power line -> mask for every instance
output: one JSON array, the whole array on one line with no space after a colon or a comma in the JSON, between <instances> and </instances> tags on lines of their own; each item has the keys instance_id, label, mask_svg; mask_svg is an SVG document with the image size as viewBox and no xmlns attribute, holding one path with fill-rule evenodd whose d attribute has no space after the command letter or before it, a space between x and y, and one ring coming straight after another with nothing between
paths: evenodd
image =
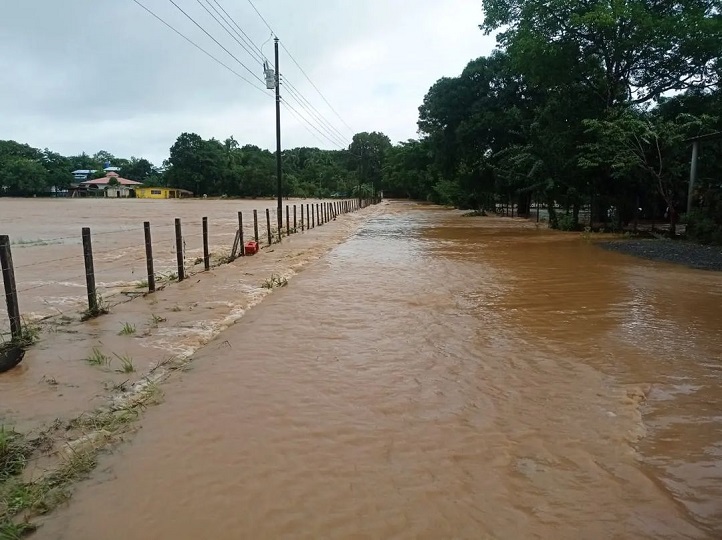
<instances>
[{"instance_id":1,"label":"power line","mask_svg":"<svg viewBox=\"0 0 722 540\"><path fill-rule=\"evenodd\" d=\"M263 63L263 59L259 59L257 53L254 51L249 49L245 41L240 41L236 35L240 35L233 28L213 4L211 4L210 0L204 0L224 22L222 22L212 13L209 10L200 0L196 0L203 8L225 31L236 42L257 62L262 65Z\"/></svg>"},{"instance_id":2,"label":"power line","mask_svg":"<svg viewBox=\"0 0 722 540\"><path fill-rule=\"evenodd\" d=\"M288 86L287 88L289 97L291 97L313 122L331 139L338 145L342 146L347 144L345 138L340 137L325 125L322 119L317 118L309 107L303 103L302 99L293 91Z\"/></svg>"},{"instance_id":3,"label":"power line","mask_svg":"<svg viewBox=\"0 0 722 540\"><path fill-rule=\"evenodd\" d=\"M243 36L245 36L247 42L258 51L259 57L263 60L265 60L265 56L261 48L259 48L240 26L235 20L223 7L218 0L213 0L218 7L225 13L229 20L233 23Z\"/></svg>"},{"instance_id":4,"label":"power line","mask_svg":"<svg viewBox=\"0 0 722 540\"><path fill-rule=\"evenodd\" d=\"M336 116L352 134L355 134L354 130L347 124L318 88L299 64L290 52L285 46L283 42L280 42L281 46L301 72L324 101L326 104Z\"/></svg>"},{"instance_id":5,"label":"power line","mask_svg":"<svg viewBox=\"0 0 722 540\"><path fill-rule=\"evenodd\" d=\"M300 122L302 127L318 141L324 145L327 143L323 140L305 124L305 119L288 106L288 104L284 101L282 101L283 105L286 106L287 110Z\"/></svg>"},{"instance_id":6,"label":"power line","mask_svg":"<svg viewBox=\"0 0 722 540\"><path fill-rule=\"evenodd\" d=\"M348 129L351 134L355 134L354 130L344 120L320 90L310 78L293 56L281 40L280 45L288 55L296 66L320 96L326 104L336 116L344 125ZM248 0L249 3L270 31L275 35L274 30L256 7L253 0Z\"/></svg>"},{"instance_id":7,"label":"power line","mask_svg":"<svg viewBox=\"0 0 722 540\"><path fill-rule=\"evenodd\" d=\"M315 125L302 116L303 115L283 98L281 98L281 102L289 109L294 112L303 119L304 122L318 133L333 145L340 149L344 150L345 148L337 143L322 131Z\"/></svg>"},{"instance_id":8,"label":"power line","mask_svg":"<svg viewBox=\"0 0 722 540\"><path fill-rule=\"evenodd\" d=\"M265 24L270 31L275 35L275 33L268 22L266 20L256 7L252 0L248 0L249 3L257 14L258 14L261 19Z\"/></svg>"},{"instance_id":9,"label":"power line","mask_svg":"<svg viewBox=\"0 0 722 540\"><path fill-rule=\"evenodd\" d=\"M268 95L267 91L263 88L259 87L251 81L239 73L189 38L167 22L147 7L137 0L131 0L167 27L210 58L223 67L254 88L260 91L265 95Z\"/></svg>"},{"instance_id":10,"label":"power line","mask_svg":"<svg viewBox=\"0 0 722 540\"><path fill-rule=\"evenodd\" d=\"M261 79L249 68L224 46L216 39L204 28L187 13L173 0L168 0L172 4L192 22L209 37L237 62L253 76L257 80L264 86L266 82Z\"/></svg>"},{"instance_id":11,"label":"power line","mask_svg":"<svg viewBox=\"0 0 722 540\"><path fill-rule=\"evenodd\" d=\"M340 138L344 143L348 138L341 132L329 121L326 118L296 87L284 76L283 81L287 87L290 93L295 92L300 99L315 113L314 116L324 125Z\"/></svg>"}]
</instances>

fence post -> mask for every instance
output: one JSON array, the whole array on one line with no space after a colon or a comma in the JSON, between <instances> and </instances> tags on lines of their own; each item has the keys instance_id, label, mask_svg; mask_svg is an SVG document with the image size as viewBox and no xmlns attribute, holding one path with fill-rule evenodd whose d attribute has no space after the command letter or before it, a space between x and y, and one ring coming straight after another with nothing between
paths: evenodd
<instances>
[{"instance_id":1,"label":"fence post","mask_svg":"<svg viewBox=\"0 0 722 540\"><path fill-rule=\"evenodd\" d=\"M259 234L258 223L257 210L254 209L253 213L254 219L254 236L256 244L259 244Z\"/></svg>"},{"instance_id":2,"label":"fence post","mask_svg":"<svg viewBox=\"0 0 722 540\"><path fill-rule=\"evenodd\" d=\"M86 277L86 281L88 304L88 313L93 316L97 314L99 310L94 273L94 268L91 237L90 228L84 227L82 230L82 237Z\"/></svg>"},{"instance_id":3,"label":"fence post","mask_svg":"<svg viewBox=\"0 0 722 540\"><path fill-rule=\"evenodd\" d=\"M210 270L210 260L208 240L208 218L203 216L202 221L203 250L204 266L205 270L208 271Z\"/></svg>"},{"instance_id":4,"label":"fence post","mask_svg":"<svg viewBox=\"0 0 722 540\"><path fill-rule=\"evenodd\" d=\"M290 224L289 209L289 205L286 205L286 222L287 236L290 236Z\"/></svg>"},{"instance_id":5,"label":"fence post","mask_svg":"<svg viewBox=\"0 0 722 540\"><path fill-rule=\"evenodd\" d=\"M242 213L240 210L238 213L239 235L240 248L239 250L240 256L245 256L245 249L243 229L243 222Z\"/></svg>"},{"instance_id":6,"label":"fence post","mask_svg":"<svg viewBox=\"0 0 722 540\"><path fill-rule=\"evenodd\" d=\"M305 228L310 229L311 227L311 217L309 207L310 209L308 202L306 205L306 215L307 227Z\"/></svg>"},{"instance_id":7,"label":"fence post","mask_svg":"<svg viewBox=\"0 0 722 540\"><path fill-rule=\"evenodd\" d=\"M181 218L175 218L175 233L176 245L177 263L178 277L179 283L185 279L184 267L183 244L181 222Z\"/></svg>"},{"instance_id":8,"label":"fence post","mask_svg":"<svg viewBox=\"0 0 722 540\"><path fill-rule=\"evenodd\" d=\"M269 246L272 245L272 237L270 219L270 211L267 207L266 211L267 225L268 242Z\"/></svg>"},{"instance_id":9,"label":"fence post","mask_svg":"<svg viewBox=\"0 0 722 540\"><path fill-rule=\"evenodd\" d=\"M301 230L304 231L305 229L305 221L304 210L304 206L302 203L300 206L300 218Z\"/></svg>"},{"instance_id":10,"label":"fence post","mask_svg":"<svg viewBox=\"0 0 722 540\"><path fill-rule=\"evenodd\" d=\"M316 214L313 203L311 206L311 228L315 228L316 224Z\"/></svg>"},{"instance_id":11,"label":"fence post","mask_svg":"<svg viewBox=\"0 0 722 540\"><path fill-rule=\"evenodd\" d=\"M298 232L297 231L297 207L294 203L293 208L293 219L294 231Z\"/></svg>"},{"instance_id":12,"label":"fence post","mask_svg":"<svg viewBox=\"0 0 722 540\"><path fill-rule=\"evenodd\" d=\"M0 264L2 271L7 308L11 331L11 338L19 341L22 337L22 323L19 311L19 307L17 293L9 236L3 234L0 238Z\"/></svg>"},{"instance_id":13,"label":"fence post","mask_svg":"<svg viewBox=\"0 0 722 540\"><path fill-rule=\"evenodd\" d=\"M154 270L154 263L153 259L152 246L150 222L145 221L144 224L145 246L147 267L148 285L148 289L150 293L155 292L156 288Z\"/></svg>"}]
</instances>

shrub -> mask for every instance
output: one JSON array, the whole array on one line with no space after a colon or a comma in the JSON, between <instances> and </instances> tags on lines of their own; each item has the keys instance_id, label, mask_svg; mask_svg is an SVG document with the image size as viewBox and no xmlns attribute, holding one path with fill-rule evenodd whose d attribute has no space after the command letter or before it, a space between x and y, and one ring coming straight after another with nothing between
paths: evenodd
<instances>
[{"instance_id":1,"label":"shrub","mask_svg":"<svg viewBox=\"0 0 722 540\"><path fill-rule=\"evenodd\" d=\"M711 216L699 210L694 210L688 214L686 218L687 224L687 235L689 239L702 244L707 244L722 245L722 224L717 223Z\"/></svg>"}]
</instances>

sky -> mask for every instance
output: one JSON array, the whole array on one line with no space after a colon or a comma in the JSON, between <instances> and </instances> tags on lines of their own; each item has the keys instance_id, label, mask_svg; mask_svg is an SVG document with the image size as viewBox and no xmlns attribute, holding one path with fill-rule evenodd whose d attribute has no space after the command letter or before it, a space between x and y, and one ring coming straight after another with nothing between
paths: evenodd
<instances>
[{"instance_id":1,"label":"sky","mask_svg":"<svg viewBox=\"0 0 722 540\"><path fill-rule=\"evenodd\" d=\"M168 157L169 148L183 131L223 140L232 135L238 142L275 150L275 104L272 90L266 90L254 76L264 79L261 63L245 51L201 6L222 6L266 58L273 59L271 32L247 0L171 0L137 0L239 74L233 74L180 37L131 0L0 0L0 139L10 139L69 155L106 150L119 157L144 157L159 165ZM481 0L254 0L257 8L291 54L337 113L337 117L282 48L280 52L281 76L300 92L302 107L290 88L281 87L285 101L308 120L302 121L282 107L283 147L312 146L324 148L346 147L354 132L382 131L395 143L417 136L418 108L431 85L441 77L458 75L471 59L490 54L496 42L477 28L483 19ZM171 3L176 3L234 56L235 60ZM333 126L333 142L328 140L328 125ZM252 88L240 75L264 89ZM318 111L313 113L304 98Z\"/></svg>"}]
</instances>

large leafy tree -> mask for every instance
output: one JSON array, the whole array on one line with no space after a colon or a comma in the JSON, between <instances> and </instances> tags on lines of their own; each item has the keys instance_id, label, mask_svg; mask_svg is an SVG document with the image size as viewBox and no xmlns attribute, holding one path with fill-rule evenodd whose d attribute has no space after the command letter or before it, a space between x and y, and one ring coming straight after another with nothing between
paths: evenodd
<instances>
[{"instance_id":1,"label":"large leafy tree","mask_svg":"<svg viewBox=\"0 0 722 540\"><path fill-rule=\"evenodd\" d=\"M392 146L390 139L385 134L378 132L365 132L354 135L348 150L349 161L351 169L356 169L359 184L366 184L377 190L383 180L383 168L387 153Z\"/></svg>"},{"instance_id":2,"label":"large leafy tree","mask_svg":"<svg viewBox=\"0 0 722 540\"><path fill-rule=\"evenodd\" d=\"M642 103L658 97L667 91L710 86L719 84L719 59L722 55L722 0L483 0L485 18L481 28L488 33L499 29L498 42L514 58L516 68L548 87L557 88L571 82L587 85L609 107L621 104Z\"/></svg>"}]
</instances>

